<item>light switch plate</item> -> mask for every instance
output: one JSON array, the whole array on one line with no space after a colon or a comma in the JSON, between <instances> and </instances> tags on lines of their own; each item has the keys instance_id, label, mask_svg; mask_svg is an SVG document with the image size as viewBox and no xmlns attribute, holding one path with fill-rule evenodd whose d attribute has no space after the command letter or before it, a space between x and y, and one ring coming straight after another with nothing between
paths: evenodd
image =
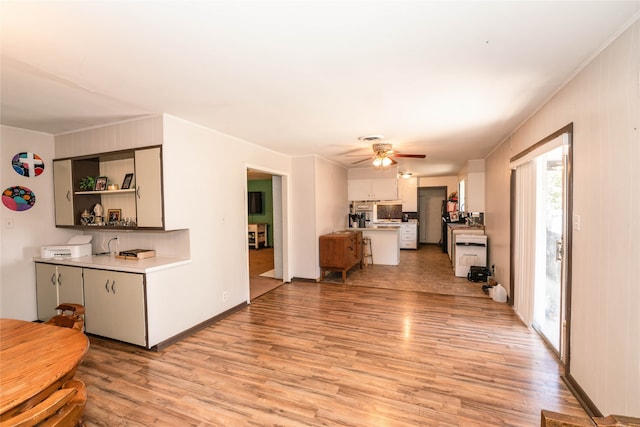
<instances>
[{"instance_id":1,"label":"light switch plate","mask_svg":"<svg viewBox=\"0 0 640 427\"><path fill-rule=\"evenodd\" d=\"M574 230L579 231L581 228L581 219L580 215L576 214L574 214L573 219L573 226Z\"/></svg>"}]
</instances>

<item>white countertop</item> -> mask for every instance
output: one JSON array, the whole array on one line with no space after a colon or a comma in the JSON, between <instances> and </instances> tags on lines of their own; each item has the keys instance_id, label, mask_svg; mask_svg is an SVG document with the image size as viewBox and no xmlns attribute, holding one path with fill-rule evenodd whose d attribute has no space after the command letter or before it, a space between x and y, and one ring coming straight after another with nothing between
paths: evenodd
<instances>
[{"instance_id":1,"label":"white countertop","mask_svg":"<svg viewBox=\"0 0 640 427\"><path fill-rule=\"evenodd\" d=\"M36 262L39 262L62 265L100 269L126 272L137 273L147 273L175 267L191 263L191 258L163 257L154 257L136 260L117 258L112 255L92 255L78 258L46 258L36 257L32 259Z\"/></svg>"},{"instance_id":2,"label":"white countertop","mask_svg":"<svg viewBox=\"0 0 640 427\"><path fill-rule=\"evenodd\" d=\"M398 231L400 230L400 226L396 225L373 225L370 227L355 227L349 228L349 230L358 231Z\"/></svg>"}]
</instances>

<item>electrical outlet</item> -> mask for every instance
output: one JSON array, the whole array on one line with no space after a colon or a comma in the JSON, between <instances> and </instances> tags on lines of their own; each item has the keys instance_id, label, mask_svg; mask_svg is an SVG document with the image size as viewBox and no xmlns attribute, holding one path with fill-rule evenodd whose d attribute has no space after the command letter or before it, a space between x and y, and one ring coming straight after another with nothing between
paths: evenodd
<instances>
[{"instance_id":1,"label":"electrical outlet","mask_svg":"<svg viewBox=\"0 0 640 427\"><path fill-rule=\"evenodd\" d=\"M227 301L228 299L228 293L227 291L223 291L222 296L223 301Z\"/></svg>"}]
</instances>

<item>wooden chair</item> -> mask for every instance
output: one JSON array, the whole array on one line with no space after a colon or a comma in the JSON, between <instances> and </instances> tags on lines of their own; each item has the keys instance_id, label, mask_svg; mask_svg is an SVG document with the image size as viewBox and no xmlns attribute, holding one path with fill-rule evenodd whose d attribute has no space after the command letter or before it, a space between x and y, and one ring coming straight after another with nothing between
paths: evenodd
<instances>
[{"instance_id":1,"label":"wooden chair","mask_svg":"<svg viewBox=\"0 0 640 427\"><path fill-rule=\"evenodd\" d=\"M51 394L45 399L32 407L17 414L10 418L0 422L0 427L30 427L34 426L43 427L71 427L82 426L81 416L86 404L87 397L85 385L82 381L76 380L71 380L64 383L62 387Z\"/></svg>"},{"instance_id":2,"label":"wooden chair","mask_svg":"<svg viewBox=\"0 0 640 427\"><path fill-rule=\"evenodd\" d=\"M59 314L53 317L45 323L62 327L66 327L76 329L82 331L84 330L84 318L85 310L84 305L67 303L63 303L56 307L56 310L59 310Z\"/></svg>"}]
</instances>

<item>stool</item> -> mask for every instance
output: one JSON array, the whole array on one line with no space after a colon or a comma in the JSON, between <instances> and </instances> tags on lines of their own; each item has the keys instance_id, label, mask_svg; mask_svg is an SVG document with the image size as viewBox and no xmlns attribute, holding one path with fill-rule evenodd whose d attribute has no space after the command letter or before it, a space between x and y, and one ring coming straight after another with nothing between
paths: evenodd
<instances>
[{"instance_id":1,"label":"stool","mask_svg":"<svg viewBox=\"0 0 640 427\"><path fill-rule=\"evenodd\" d=\"M373 261L372 248L371 241L370 237L363 237L362 241L363 249L363 261L365 266L369 264L369 263L373 265Z\"/></svg>"}]
</instances>

